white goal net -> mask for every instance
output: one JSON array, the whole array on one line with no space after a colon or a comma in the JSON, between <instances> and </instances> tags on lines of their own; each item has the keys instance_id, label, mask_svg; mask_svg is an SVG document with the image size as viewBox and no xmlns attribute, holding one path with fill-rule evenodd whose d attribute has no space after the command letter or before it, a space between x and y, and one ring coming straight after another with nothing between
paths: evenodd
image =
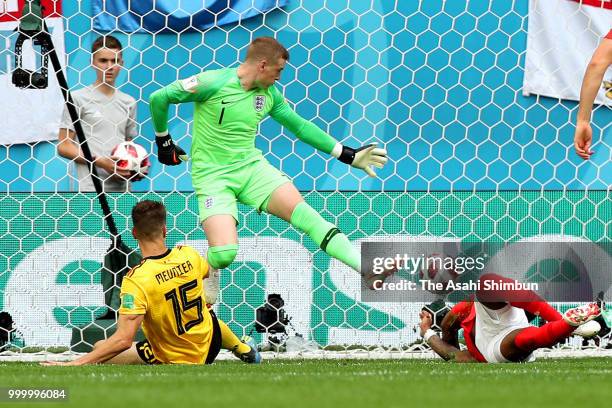
<instances>
[{"instance_id":1,"label":"white goal net","mask_svg":"<svg viewBox=\"0 0 612 408\"><path fill-rule=\"evenodd\" d=\"M136 99L137 142L153 154L148 178L131 183L131 192L107 194L112 214L125 243L135 249L129 218L131 207L142 198L162 199L169 211L168 244L186 243L205 253L206 239L199 223L188 164L170 168L157 163L147 101L152 91L207 69L238 65L252 39L262 35L275 36L290 51L290 59L278 85L295 110L347 145L356 147L375 140L389 151L390 162L373 180L303 143L269 118L262 123L256 143L270 163L288 175L312 206L356 243L384 237L400 240L474 240L510 243L524 239L573 239L598 244L610 242L612 213L611 112L612 82L604 83L593 116L594 156L584 163L572 151L576 101L584 68L598 41L609 32L590 13L607 13L611 10L568 0L542 1L328 1L318 0L158 2L155 10L127 1L46 1L42 4L72 92L94 83L90 46L100 34L112 34L123 43L123 69L117 80L118 89ZM3 349L15 352L47 350L86 352L95 341L111 333L115 323L109 312L113 289L102 273L103 259L111 242L95 192L77 192L78 177L73 163L56 153L63 101L51 64L42 60L40 46L26 42L22 50L24 66L36 73L48 63L48 86L43 89L18 89L14 84L16 29L24 0L0 0L0 81L3 130L0 158L0 309L11 314L15 331L4 331ZM367 302L362 299L357 277L286 223L240 205L239 210L239 257L221 273L221 296L214 310L239 335L250 334L267 349L312 352L316 350L343 351L419 351L416 327L422 303ZM281 294L287 316L286 333L260 333L255 328L256 313L270 294ZM560 28L580 25L587 40L584 48L575 42L539 44L547 36L544 14L553 12ZM193 107L171 108L170 132L184 149L190 148ZM582 71L562 74L574 77L571 87L564 84L546 57L568 59L573 50ZM591 340L588 347L606 347L609 338ZM102 102L92 101L85 109L102 111ZM566 346L579 349L583 342L574 338ZM550 84L546 91L535 85Z\"/></svg>"}]
</instances>

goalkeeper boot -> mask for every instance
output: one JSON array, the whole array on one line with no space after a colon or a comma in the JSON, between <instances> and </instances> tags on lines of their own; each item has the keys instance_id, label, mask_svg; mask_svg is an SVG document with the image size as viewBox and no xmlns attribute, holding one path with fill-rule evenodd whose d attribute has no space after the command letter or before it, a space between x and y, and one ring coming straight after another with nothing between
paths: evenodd
<instances>
[{"instance_id":1,"label":"goalkeeper boot","mask_svg":"<svg viewBox=\"0 0 612 408\"><path fill-rule=\"evenodd\" d=\"M599 316L601 313L599 306L595 303L589 303L589 304L567 310L563 315L563 319L571 326L579 326L592 320Z\"/></svg>"},{"instance_id":2,"label":"goalkeeper boot","mask_svg":"<svg viewBox=\"0 0 612 408\"><path fill-rule=\"evenodd\" d=\"M262 362L262 357L258 350L257 351L257 346L253 338L249 336L243 336L241 341L246 344L250 347L250 351L246 353L241 354L234 351L234 355L242 361L249 364L258 364Z\"/></svg>"}]
</instances>

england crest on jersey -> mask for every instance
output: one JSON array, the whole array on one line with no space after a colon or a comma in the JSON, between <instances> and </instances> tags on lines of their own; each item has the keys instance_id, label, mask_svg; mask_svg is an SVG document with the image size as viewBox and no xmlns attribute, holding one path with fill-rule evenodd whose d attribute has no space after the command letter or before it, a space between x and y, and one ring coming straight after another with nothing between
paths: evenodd
<instances>
[{"instance_id":1,"label":"england crest on jersey","mask_svg":"<svg viewBox=\"0 0 612 408\"><path fill-rule=\"evenodd\" d=\"M266 97L262 95L256 95L254 101L254 107L256 111L257 112L261 112L263 109L265 105L265 99Z\"/></svg>"},{"instance_id":2,"label":"england crest on jersey","mask_svg":"<svg viewBox=\"0 0 612 408\"><path fill-rule=\"evenodd\" d=\"M195 93L197 91L198 81L197 77L198 76L194 75L186 79L181 80L180 82L184 90L191 93Z\"/></svg>"}]
</instances>

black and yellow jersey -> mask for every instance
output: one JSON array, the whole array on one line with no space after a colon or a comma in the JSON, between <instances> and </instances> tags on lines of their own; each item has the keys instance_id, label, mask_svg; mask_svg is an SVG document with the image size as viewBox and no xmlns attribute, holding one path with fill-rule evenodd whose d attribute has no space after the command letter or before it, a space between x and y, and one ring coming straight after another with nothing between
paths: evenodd
<instances>
[{"instance_id":1,"label":"black and yellow jersey","mask_svg":"<svg viewBox=\"0 0 612 408\"><path fill-rule=\"evenodd\" d=\"M211 316L206 306L203 284L203 279L208 273L208 264L195 249L187 246L178 246L161 255L153 257L147 257L124 277L121 289L121 301L120 314L144 315L143 330L156 358L164 363L204 363L213 335L213 325Z\"/></svg>"}]
</instances>

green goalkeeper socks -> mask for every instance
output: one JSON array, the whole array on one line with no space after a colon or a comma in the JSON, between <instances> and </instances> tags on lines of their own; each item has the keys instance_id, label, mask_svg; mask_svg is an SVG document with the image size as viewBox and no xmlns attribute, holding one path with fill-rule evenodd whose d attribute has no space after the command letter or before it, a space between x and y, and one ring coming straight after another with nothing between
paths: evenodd
<instances>
[{"instance_id":1,"label":"green goalkeeper socks","mask_svg":"<svg viewBox=\"0 0 612 408\"><path fill-rule=\"evenodd\" d=\"M361 256L359 252L350 242L347 237L343 234L332 224L324 219L321 215L305 202L301 202L295 208L291 216L291 224L311 237L326 253L335 258L359 272L361 271Z\"/></svg>"}]
</instances>

